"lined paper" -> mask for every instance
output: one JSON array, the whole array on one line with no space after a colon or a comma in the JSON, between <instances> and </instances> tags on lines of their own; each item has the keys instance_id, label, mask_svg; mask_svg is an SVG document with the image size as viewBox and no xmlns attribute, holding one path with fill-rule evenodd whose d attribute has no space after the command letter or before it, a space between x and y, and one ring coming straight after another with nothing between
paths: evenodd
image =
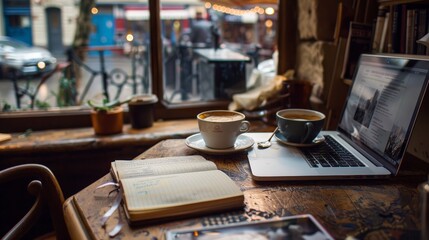
<instances>
[{"instance_id":1,"label":"lined paper","mask_svg":"<svg viewBox=\"0 0 429 240\"><path fill-rule=\"evenodd\" d=\"M199 155L193 155L191 156L181 156L158 158L151 159L145 160L117 160L112 163L112 167L119 177L121 179L136 177L152 176L157 175L164 175L176 173L180 173L202 171L213 170L217 169L216 165L212 162L205 159Z\"/></svg>"},{"instance_id":2,"label":"lined paper","mask_svg":"<svg viewBox=\"0 0 429 240\"><path fill-rule=\"evenodd\" d=\"M242 195L241 190L231 180L226 174L219 170L213 170L215 171L195 172L184 174L176 174L160 176L156 176L141 178L130 178L121 180L122 186L125 193L125 199L126 205L129 211L149 211L155 209L191 204Z\"/></svg>"}]
</instances>

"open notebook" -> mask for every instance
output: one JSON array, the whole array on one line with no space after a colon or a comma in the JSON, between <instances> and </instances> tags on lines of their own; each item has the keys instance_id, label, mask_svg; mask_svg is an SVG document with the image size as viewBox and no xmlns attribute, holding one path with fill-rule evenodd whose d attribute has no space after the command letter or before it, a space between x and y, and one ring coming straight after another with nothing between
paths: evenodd
<instances>
[{"instance_id":1,"label":"open notebook","mask_svg":"<svg viewBox=\"0 0 429 240\"><path fill-rule=\"evenodd\" d=\"M325 137L326 141L311 147L291 147L284 145L267 149L260 149L254 148L248 155L252 175L255 180L296 180L386 177L397 174L407 147L413 127L428 85L429 58L414 59L410 58L379 55L363 54L359 60L350 90L336 131L322 131L321 135Z\"/></svg>"},{"instance_id":2,"label":"open notebook","mask_svg":"<svg viewBox=\"0 0 429 240\"><path fill-rule=\"evenodd\" d=\"M183 217L188 217L194 215L242 207L244 204L244 196L241 190L230 177L217 168L213 162L205 159L199 155L181 156L156 158L141 160L117 160L111 163L111 173L113 177L120 185L124 203L125 212L129 222L134 223Z\"/></svg>"}]
</instances>

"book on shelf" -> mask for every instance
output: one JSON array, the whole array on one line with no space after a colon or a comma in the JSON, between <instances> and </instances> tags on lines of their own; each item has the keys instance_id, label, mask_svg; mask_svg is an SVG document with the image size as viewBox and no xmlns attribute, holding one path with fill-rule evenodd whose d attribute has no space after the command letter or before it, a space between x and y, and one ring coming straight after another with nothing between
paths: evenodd
<instances>
[{"instance_id":1,"label":"book on shelf","mask_svg":"<svg viewBox=\"0 0 429 240\"><path fill-rule=\"evenodd\" d=\"M375 21L375 27L373 35L372 47L372 51L374 52L378 52L380 48L382 35L383 29L385 24L386 14L387 10L385 6L379 6L379 7L376 20Z\"/></svg>"},{"instance_id":2,"label":"book on shelf","mask_svg":"<svg viewBox=\"0 0 429 240\"><path fill-rule=\"evenodd\" d=\"M428 10L427 8L423 8L418 10L419 12L419 20L417 28L417 34L416 41L422 38L428 33L429 33L429 28L428 23L429 19L428 14ZM425 46L422 44L417 44L416 54L423 55L425 55L427 51L426 46Z\"/></svg>"},{"instance_id":3,"label":"book on shelf","mask_svg":"<svg viewBox=\"0 0 429 240\"><path fill-rule=\"evenodd\" d=\"M402 26L401 28L402 10L402 5L394 5L392 8L392 20L391 35L391 39L392 43L391 50L392 53L401 53L401 32Z\"/></svg>"},{"instance_id":4,"label":"book on shelf","mask_svg":"<svg viewBox=\"0 0 429 240\"><path fill-rule=\"evenodd\" d=\"M111 163L111 173L114 179L119 183L123 199L123 204L129 223L145 222L145 221L169 219L175 217L182 217L242 207L244 204L244 196L241 190L232 179L216 167L214 163L205 159L199 155L184 156L157 158L141 160L117 160Z\"/></svg>"},{"instance_id":5,"label":"book on shelf","mask_svg":"<svg viewBox=\"0 0 429 240\"><path fill-rule=\"evenodd\" d=\"M407 6L406 4L402 4L401 7L401 11L400 28L401 26L400 33L401 34L400 41L400 52L398 53L404 53L406 52L406 48L407 28Z\"/></svg>"},{"instance_id":6,"label":"book on shelf","mask_svg":"<svg viewBox=\"0 0 429 240\"><path fill-rule=\"evenodd\" d=\"M381 37L380 41L379 46L378 52L384 52L385 50L385 46L389 44L387 44L389 38L387 36L388 31L389 27L390 16L390 12L387 12L385 15L385 17L382 30Z\"/></svg>"},{"instance_id":7,"label":"book on shelf","mask_svg":"<svg viewBox=\"0 0 429 240\"><path fill-rule=\"evenodd\" d=\"M428 23L428 12L429 10L428 5L416 5L404 3L405 4L396 4L391 7L392 22L391 25L391 32L390 36L392 43L391 49L388 53L413 54L423 55L427 54L427 48L424 46L415 42L429 32Z\"/></svg>"},{"instance_id":8,"label":"book on shelf","mask_svg":"<svg viewBox=\"0 0 429 240\"><path fill-rule=\"evenodd\" d=\"M344 79L352 79L359 58L362 53L370 53L371 51L372 25L356 22L350 22L349 33L345 50L344 62L341 76Z\"/></svg>"},{"instance_id":9,"label":"book on shelf","mask_svg":"<svg viewBox=\"0 0 429 240\"><path fill-rule=\"evenodd\" d=\"M418 15L415 14L417 13L415 9L408 9L407 11L406 20L407 24L406 25L406 44L405 53L408 54L413 54L416 45L415 42L416 41L415 36L415 24L417 20L418 16Z\"/></svg>"}]
</instances>

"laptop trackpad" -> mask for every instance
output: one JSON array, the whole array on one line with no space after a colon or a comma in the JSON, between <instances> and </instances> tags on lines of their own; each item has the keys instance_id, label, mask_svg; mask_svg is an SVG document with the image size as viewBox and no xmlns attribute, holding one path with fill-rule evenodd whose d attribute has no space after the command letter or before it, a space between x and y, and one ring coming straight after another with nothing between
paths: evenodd
<instances>
[{"instance_id":1,"label":"laptop trackpad","mask_svg":"<svg viewBox=\"0 0 429 240\"><path fill-rule=\"evenodd\" d=\"M272 142L272 146L267 149L259 149L256 147L248 153L248 156L252 174L257 180L257 177L271 177L294 176L298 176L313 175L317 174L317 170L310 168L307 162L304 158L302 154L297 148L291 147L286 147L283 145L276 142Z\"/></svg>"}]
</instances>

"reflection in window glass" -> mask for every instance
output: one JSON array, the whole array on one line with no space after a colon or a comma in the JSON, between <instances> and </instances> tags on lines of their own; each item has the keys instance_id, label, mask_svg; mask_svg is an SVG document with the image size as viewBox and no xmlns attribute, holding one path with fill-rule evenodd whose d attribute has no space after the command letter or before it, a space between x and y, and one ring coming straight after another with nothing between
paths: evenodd
<instances>
[{"instance_id":1,"label":"reflection in window glass","mask_svg":"<svg viewBox=\"0 0 429 240\"><path fill-rule=\"evenodd\" d=\"M8 16L9 27L17 27L19 28L30 27L31 23L30 18L29 16L19 15L10 15L12 16Z\"/></svg>"},{"instance_id":2,"label":"reflection in window glass","mask_svg":"<svg viewBox=\"0 0 429 240\"><path fill-rule=\"evenodd\" d=\"M4 6L17 7L28 7L30 5L30 1L28 0L4 0Z\"/></svg>"},{"instance_id":3,"label":"reflection in window glass","mask_svg":"<svg viewBox=\"0 0 429 240\"><path fill-rule=\"evenodd\" d=\"M140 4L123 4L121 11L122 18L116 18L115 27L115 31L117 38L117 44L123 45L123 53L131 59L132 59L131 70L135 72L136 78L133 73L133 83L138 84L138 93L143 94L152 93L152 89L150 67L150 38L149 6L147 1L140 1ZM137 89L133 89L134 92Z\"/></svg>"},{"instance_id":4,"label":"reflection in window glass","mask_svg":"<svg viewBox=\"0 0 429 240\"><path fill-rule=\"evenodd\" d=\"M22 17L18 15L13 15L11 16L7 16L10 28L11 27L20 27L21 23L20 18Z\"/></svg>"},{"instance_id":5,"label":"reflection in window glass","mask_svg":"<svg viewBox=\"0 0 429 240\"><path fill-rule=\"evenodd\" d=\"M260 68L268 69L272 58L276 43L277 15L277 3L267 4L268 1L247 1L253 4L246 4L246 1L233 1L241 4L224 6L206 1L186 1L182 5L179 1L163 0L160 4L160 8L163 67L163 102L172 104L202 102L220 100L230 100L233 94L246 91L255 84L254 72ZM65 91L70 91L75 99L71 102L77 105L85 105L88 99L101 98L108 94L110 99L118 98L123 99L133 94L152 93L152 82L150 69L150 36L149 5L147 1L125 2L120 1L113 4L106 1L97 5L91 20L92 27L89 42L89 46L84 63L87 67L81 65L82 75L76 82L61 85L64 79L61 72L43 83L43 87L50 90L45 93L39 92L35 99L52 107L65 107L57 103L65 101L61 94ZM24 30L24 26L30 23L28 33L35 40L34 45L47 48L48 36L40 35L47 30L42 27L47 26L45 12L38 9L32 17L24 20L17 16L7 16L10 24L7 28L13 28L16 32ZM71 3L58 8L64 16L53 21L51 27L58 25L67 27L62 36L61 42L70 47L75 34L67 31L80 27L75 25L79 6ZM12 105L12 109L17 109L17 98L9 81L0 81L0 108L7 104ZM39 76L27 76L17 81L20 86L31 85L31 90L37 88ZM31 102L24 97L21 101L21 109L30 109ZM41 0L40 4L33 4L29 7L48 8L52 6ZM64 55L54 55L60 63L68 58ZM62 89L64 85L78 87L75 89ZM0 79L6 78L8 73L0 74ZM5 1L10 5L16 1ZM75 7L76 12L67 10Z\"/></svg>"},{"instance_id":6,"label":"reflection in window glass","mask_svg":"<svg viewBox=\"0 0 429 240\"><path fill-rule=\"evenodd\" d=\"M73 60L79 67L80 75L71 79L69 71L60 71L51 77L38 88L42 75L37 72L37 65L39 59L32 59L27 62L26 52L14 54L20 63L6 67L0 66L0 110L6 105L12 110L20 110L39 109L39 105L33 103L37 102L50 107L67 107L73 105L81 106L86 104L89 99L101 100L107 96L111 99L124 99L134 94L152 93L149 60L149 7L147 1L140 1L136 3L103 3L92 9L88 47L85 50L84 59ZM34 45L40 48L48 48L49 37L63 37L59 41L70 47L75 34L72 30L77 29L76 22L79 6L72 1L66 1L58 10L65 16L61 19L59 14L54 14L49 22L46 9L52 8L51 4L41 0L39 4L33 4L28 8L37 8L32 19L28 16L12 15L6 16L9 23L6 30L13 31L17 33L25 32L35 40ZM34 100L29 100L29 96L17 96L10 79L12 70L17 72L16 81L22 92L35 93L36 89L49 89L49 91L38 91ZM65 51L51 53L58 63L64 62L67 58ZM54 31L61 26L65 26L65 30L62 34ZM57 36L48 36L49 33L57 33ZM47 57L44 55L39 58L46 61ZM49 27L51 31L46 31L45 26ZM13 1L8 1L10 7ZM69 11L72 7L76 11Z\"/></svg>"},{"instance_id":7,"label":"reflection in window glass","mask_svg":"<svg viewBox=\"0 0 429 240\"><path fill-rule=\"evenodd\" d=\"M256 1L251 0L252 4L246 4L246 1L240 1L240 5L234 6L224 6L201 1L192 5L178 4L172 5L170 1L164 0L161 4L161 18L163 49L164 77L164 100L169 103L196 102L218 100L230 100L233 94L244 92L252 86L250 79L254 69L263 61L272 58L275 42L275 32L277 20L277 5L260 4Z\"/></svg>"},{"instance_id":8,"label":"reflection in window glass","mask_svg":"<svg viewBox=\"0 0 429 240\"><path fill-rule=\"evenodd\" d=\"M51 27L56 29L60 27L61 21L60 16L60 12L58 11L53 10L51 14L52 14L51 17Z\"/></svg>"},{"instance_id":9,"label":"reflection in window glass","mask_svg":"<svg viewBox=\"0 0 429 240\"><path fill-rule=\"evenodd\" d=\"M30 27L31 23L30 18L29 16L21 16L21 22L20 27Z\"/></svg>"},{"instance_id":10,"label":"reflection in window glass","mask_svg":"<svg viewBox=\"0 0 429 240\"><path fill-rule=\"evenodd\" d=\"M89 40L90 51L87 59L93 68L103 70L107 73L107 87L103 86L104 82L103 75L97 76L87 94L86 99L103 98L108 94L109 99L119 99L123 100L133 95L151 93L151 87L149 59L149 51L150 47L149 36L149 10L148 2L144 1L138 3L106 4L98 5L91 9L92 15L92 31Z\"/></svg>"}]
</instances>

